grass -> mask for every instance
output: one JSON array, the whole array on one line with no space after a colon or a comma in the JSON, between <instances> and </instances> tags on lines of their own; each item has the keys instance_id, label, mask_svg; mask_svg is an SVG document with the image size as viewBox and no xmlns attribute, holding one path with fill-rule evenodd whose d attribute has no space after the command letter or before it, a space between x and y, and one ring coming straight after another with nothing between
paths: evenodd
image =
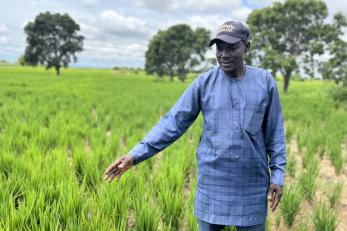
<instances>
[{"instance_id":1,"label":"grass","mask_svg":"<svg viewBox=\"0 0 347 231\"><path fill-rule=\"evenodd\" d=\"M316 179L318 175L319 171L319 164L317 160L315 158L311 157L308 161L306 170L305 168L299 177L299 183L301 187L303 194L308 200L312 202L313 201L317 185L316 183Z\"/></svg>"},{"instance_id":2,"label":"grass","mask_svg":"<svg viewBox=\"0 0 347 231\"><path fill-rule=\"evenodd\" d=\"M295 218L299 211L301 203L302 203L303 199L302 190L301 185L297 184L295 184L288 187L285 187L284 190L280 205L281 213L284 219L285 224L290 228L293 224L295 220Z\"/></svg>"},{"instance_id":3,"label":"grass","mask_svg":"<svg viewBox=\"0 0 347 231\"><path fill-rule=\"evenodd\" d=\"M329 197L330 206L333 208L337 207L337 205L338 205L341 198L342 191L343 187L342 189L343 183L341 182L337 182L334 187Z\"/></svg>"},{"instance_id":4,"label":"grass","mask_svg":"<svg viewBox=\"0 0 347 231\"><path fill-rule=\"evenodd\" d=\"M297 168L296 165L297 164L295 159L294 154L293 154L289 151L291 150L287 151L287 159L286 172L289 176L294 177L295 177Z\"/></svg>"},{"instance_id":5,"label":"grass","mask_svg":"<svg viewBox=\"0 0 347 231\"><path fill-rule=\"evenodd\" d=\"M143 72L128 72L120 70L72 69L63 70L61 77L56 77L54 72L38 68L11 66L0 66L0 73L0 225L0 230L157 230L176 230L186 225L189 230L197 230L197 222L193 212L196 176L196 158L194 154L199 140L202 124L200 115L195 124L173 145L161 153L123 175L120 182L109 184L102 181L102 172L113 160L125 154L143 137L165 112L169 110L190 82L184 84L162 80L157 82L153 76L145 76ZM294 185L285 188L281 204L281 215L288 226L294 222L299 211L301 202L306 198L315 200L317 168L312 160L318 160L326 153L333 164L337 173L341 173L344 163L340 144L347 131L347 112L340 108L327 97L325 90L330 83L319 81L308 81L300 82L292 81L288 94L283 94L279 86L284 118L288 124L286 135L287 143L296 136L299 150L305 153L303 160L304 170L301 174L293 153L288 154L287 173L295 178L298 174L300 180L294 179ZM330 196L331 207L337 207L340 195L337 185ZM277 84L283 84L280 78ZM280 220L271 223L279 224ZM191 180L187 181L189 173Z\"/></svg>"},{"instance_id":6,"label":"grass","mask_svg":"<svg viewBox=\"0 0 347 231\"><path fill-rule=\"evenodd\" d=\"M329 208L327 204L323 202L320 202L315 208L313 218L314 230L317 231L332 231L336 230L338 222L337 216L337 212L333 209Z\"/></svg>"}]
</instances>

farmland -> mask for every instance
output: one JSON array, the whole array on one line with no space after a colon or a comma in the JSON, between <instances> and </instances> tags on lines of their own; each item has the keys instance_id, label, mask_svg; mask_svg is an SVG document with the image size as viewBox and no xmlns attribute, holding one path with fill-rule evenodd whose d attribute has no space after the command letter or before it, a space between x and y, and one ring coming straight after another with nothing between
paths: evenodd
<instances>
[{"instance_id":1,"label":"farmland","mask_svg":"<svg viewBox=\"0 0 347 231\"><path fill-rule=\"evenodd\" d=\"M201 115L189 130L174 144L154 157L133 168L123 176L119 182L105 183L102 178L103 171L113 160L127 153L170 108L189 84L189 80L183 84L177 82L159 81L141 72L119 70L75 69L64 70L59 78L53 72L38 68L10 66L0 66L0 230L197 230L197 222L193 214L194 194L196 182L196 161L195 153L202 127ZM327 91L332 83L318 80L292 81L288 94L282 94L282 79L278 83L285 122L287 149L287 173L284 193L280 207L275 213L268 212L267 230L347 230L347 200L347 111L328 98Z\"/></svg>"}]
</instances>

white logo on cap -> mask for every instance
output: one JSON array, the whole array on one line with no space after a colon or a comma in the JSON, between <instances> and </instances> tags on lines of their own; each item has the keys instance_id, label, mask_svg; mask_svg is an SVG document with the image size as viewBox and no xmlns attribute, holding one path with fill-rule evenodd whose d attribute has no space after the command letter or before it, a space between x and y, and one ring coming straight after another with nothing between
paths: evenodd
<instances>
[{"instance_id":1,"label":"white logo on cap","mask_svg":"<svg viewBox=\"0 0 347 231\"><path fill-rule=\"evenodd\" d=\"M219 28L219 32L233 32L235 28L234 27L232 24L224 24Z\"/></svg>"}]
</instances>

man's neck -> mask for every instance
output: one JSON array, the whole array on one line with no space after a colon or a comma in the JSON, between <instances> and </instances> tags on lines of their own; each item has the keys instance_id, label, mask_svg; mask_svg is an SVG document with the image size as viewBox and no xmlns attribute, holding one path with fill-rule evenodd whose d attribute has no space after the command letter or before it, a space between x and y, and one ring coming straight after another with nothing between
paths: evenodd
<instances>
[{"instance_id":1,"label":"man's neck","mask_svg":"<svg viewBox=\"0 0 347 231\"><path fill-rule=\"evenodd\" d=\"M246 69L244 64L242 64L239 68L232 72L227 73L227 75L228 75L233 78L238 79L242 78L245 75Z\"/></svg>"}]
</instances>

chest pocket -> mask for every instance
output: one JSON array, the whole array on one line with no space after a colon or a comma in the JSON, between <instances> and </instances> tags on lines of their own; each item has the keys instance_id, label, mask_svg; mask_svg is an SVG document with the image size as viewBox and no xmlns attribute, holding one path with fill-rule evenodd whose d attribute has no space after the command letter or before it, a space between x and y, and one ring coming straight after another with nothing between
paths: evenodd
<instances>
[{"instance_id":1,"label":"chest pocket","mask_svg":"<svg viewBox=\"0 0 347 231\"><path fill-rule=\"evenodd\" d=\"M243 127L248 133L252 135L256 135L261 129L261 128L263 121L266 108L267 107L259 107L251 105L245 105L244 111L243 114Z\"/></svg>"}]
</instances>

